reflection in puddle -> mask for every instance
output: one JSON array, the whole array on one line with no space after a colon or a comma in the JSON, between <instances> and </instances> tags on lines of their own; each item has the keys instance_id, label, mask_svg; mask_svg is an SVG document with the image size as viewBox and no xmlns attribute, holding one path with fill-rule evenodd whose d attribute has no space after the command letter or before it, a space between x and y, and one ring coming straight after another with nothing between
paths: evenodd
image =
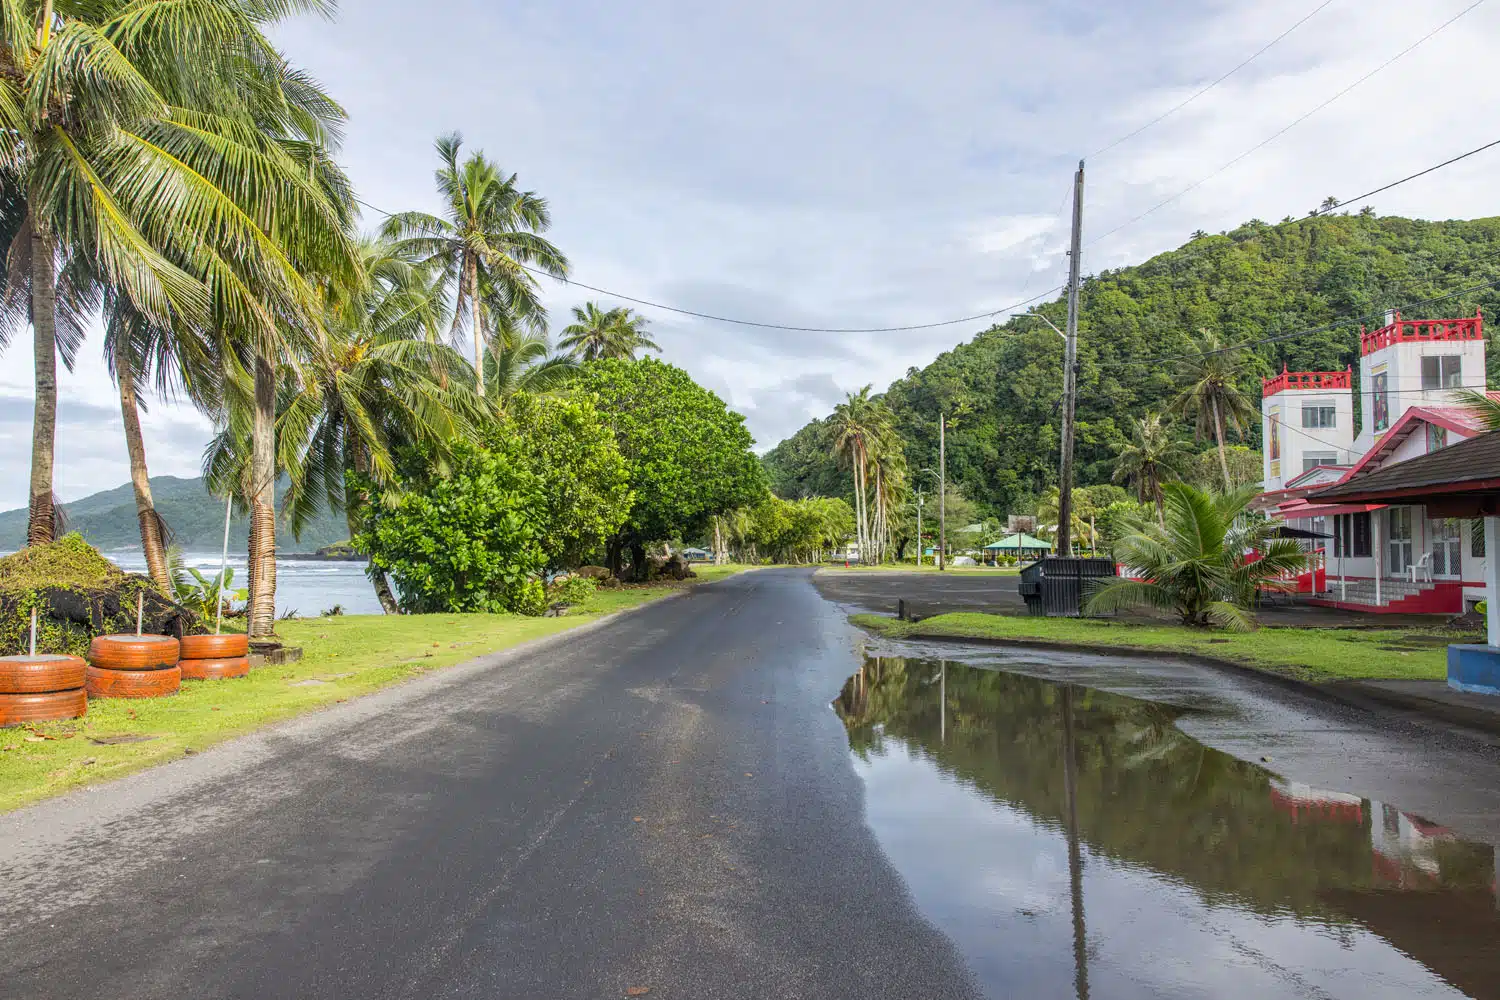
<instances>
[{"instance_id":1,"label":"reflection in puddle","mask_svg":"<svg viewBox=\"0 0 1500 1000\"><path fill-rule=\"evenodd\" d=\"M1200 744L1175 726L1182 709L1013 674L930 660L874 657L846 685L836 704L866 787L868 821L924 911L961 949L992 996L1470 997L1500 1000L1500 914L1497 910L1495 852L1387 804L1311 789Z\"/></svg>"}]
</instances>

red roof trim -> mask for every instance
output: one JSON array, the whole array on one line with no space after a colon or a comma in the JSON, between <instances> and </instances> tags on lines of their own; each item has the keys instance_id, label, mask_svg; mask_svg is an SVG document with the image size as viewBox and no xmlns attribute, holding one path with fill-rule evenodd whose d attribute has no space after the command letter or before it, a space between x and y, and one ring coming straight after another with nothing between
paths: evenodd
<instances>
[{"instance_id":1,"label":"red roof trim","mask_svg":"<svg viewBox=\"0 0 1500 1000\"><path fill-rule=\"evenodd\" d=\"M1418 406L1414 406L1407 409L1393 426L1386 431L1364 455L1360 457L1336 485L1344 484L1361 473L1369 463L1383 456L1389 448L1394 449L1413 429L1412 425L1419 421L1430 423L1469 437L1480 433L1481 428L1463 424L1448 415L1436 410Z\"/></svg>"}]
</instances>

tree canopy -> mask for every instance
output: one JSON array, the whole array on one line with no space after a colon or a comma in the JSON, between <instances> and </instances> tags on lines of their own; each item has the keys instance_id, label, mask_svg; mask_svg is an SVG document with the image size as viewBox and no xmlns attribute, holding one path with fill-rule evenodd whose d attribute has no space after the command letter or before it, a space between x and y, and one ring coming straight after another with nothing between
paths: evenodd
<instances>
[{"instance_id":1,"label":"tree canopy","mask_svg":"<svg viewBox=\"0 0 1500 1000\"><path fill-rule=\"evenodd\" d=\"M1148 412L1165 412L1181 388L1178 362L1204 328L1231 344L1311 330L1318 332L1253 345L1233 374L1240 392L1258 401L1261 375L1278 370L1342 370L1357 363L1359 325L1379 326L1385 308L1401 307L1408 318L1463 316L1500 307L1500 290L1484 289L1456 296L1449 293L1500 279L1500 218L1435 222L1362 214L1321 216L1274 227L1254 220L1228 233L1202 236L1138 265L1088 276L1081 290L1076 470L1079 484L1109 483L1134 423ZM947 440L947 474L992 515L1030 512L1046 489L1056 485L1062 340L1039 322L1017 318L989 329L893 383L882 396L905 447L908 468L937 467L937 413L967 405L969 414ZM773 491L782 496L847 496L850 476L829 453L830 427L822 420L812 422L769 452L763 459ZM1060 326L1065 319L1066 303L1060 298L1038 309ZM1252 421L1239 443L1251 449L1260 447L1258 421ZM1179 423L1172 430L1183 442L1192 440L1192 425ZM1227 450L1232 480L1240 480L1232 447ZM1500 373L1500 352L1490 352L1490 365Z\"/></svg>"},{"instance_id":2,"label":"tree canopy","mask_svg":"<svg viewBox=\"0 0 1500 1000\"><path fill-rule=\"evenodd\" d=\"M612 429L627 468L633 499L628 518L611 544L611 558L617 561L623 547L632 550L637 569L643 564L645 543L700 533L710 517L756 501L765 489L763 476L751 448L753 441L741 415L730 410L718 396L699 385L683 370L648 357L642 360L602 359L581 366L574 382L578 389L592 394L603 419Z\"/></svg>"}]
</instances>

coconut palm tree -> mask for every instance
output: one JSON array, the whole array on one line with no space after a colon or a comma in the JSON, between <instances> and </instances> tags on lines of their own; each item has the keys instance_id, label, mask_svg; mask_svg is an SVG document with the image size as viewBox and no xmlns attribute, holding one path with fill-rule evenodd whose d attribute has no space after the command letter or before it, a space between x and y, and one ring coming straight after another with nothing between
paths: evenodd
<instances>
[{"instance_id":1,"label":"coconut palm tree","mask_svg":"<svg viewBox=\"0 0 1500 1000\"><path fill-rule=\"evenodd\" d=\"M1277 523L1247 515L1247 506L1260 490L1254 484L1212 495L1185 483L1175 482L1162 485L1165 513L1162 523L1140 516L1130 518L1116 547L1116 558L1136 571L1140 579L1106 578L1093 592L1084 606L1087 614L1107 613L1130 607L1153 607L1176 612L1185 624L1243 631L1254 627L1249 611L1260 589L1279 589L1283 578L1304 568L1306 557L1296 540L1277 538Z\"/></svg>"},{"instance_id":2,"label":"coconut palm tree","mask_svg":"<svg viewBox=\"0 0 1500 1000\"><path fill-rule=\"evenodd\" d=\"M1500 394L1493 396L1488 392L1474 389L1463 389L1456 394L1458 398L1469 411L1482 422L1489 431L1500 431Z\"/></svg>"},{"instance_id":3,"label":"coconut palm tree","mask_svg":"<svg viewBox=\"0 0 1500 1000\"><path fill-rule=\"evenodd\" d=\"M445 203L443 217L421 212L398 213L387 221L385 234L400 241L401 251L434 268L455 292L451 335L456 338L467 323L474 347L474 367L483 393L485 350L493 348L492 338L504 323L538 332L544 330L546 312L538 296L532 268L559 278L567 276L568 258L541 235L550 227L550 213L545 198L516 187L516 174L508 174L478 151L461 160L462 138L459 132L441 136L435 143L441 164L436 174L437 187Z\"/></svg>"},{"instance_id":4,"label":"coconut palm tree","mask_svg":"<svg viewBox=\"0 0 1500 1000\"><path fill-rule=\"evenodd\" d=\"M619 307L603 310L593 301L573 308L575 321L564 329L559 348L579 356L585 362L603 358L633 358L639 350L662 350L644 331L649 321L627 308Z\"/></svg>"},{"instance_id":5,"label":"coconut palm tree","mask_svg":"<svg viewBox=\"0 0 1500 1000\"><path fill-rule=\"evenodd\" d=\"M425 446L441 459L454 439L474 433L492 412L474 390L473 372L461 355L438 339L446 307L425 274L406 263L388 242L366 240L361 246L361 277L353 287L328 286L320 338L299 362L296 380L290 380L276 418L277 468L287 474L286 517L295 534L321 509L345 512L351 537L360 529L365 492L348 493L348 480L391 486L395 473L394 451L403 446ZM384 574L371 567L371 581L385 611L393 614L397 605ZM245 450L226 448L223 460L230 463Z\"/></svg>"},{"instance_id":6,"label":"coconut palm tree","mask_svg":"<svg viewBox=\"0 0 1500 1000\"><path fill-rule=\"evenodd\" d=\"M1173 411L1193 420L1198 437L1211 436L1216 443L1226 490L1234 488L1225 451L1226 429L1242 435L1246 427L1257 418L1257 410L1235 382L1239 369L1234 357L1240 348L1224 344L1219 335L1204 329L1195 342L1197 352L1181 364L1179 379L1180 392L1170 406Z\"/></svg>"},{"instance_id":7,"label":"coconut palm tree","mask_svg":"<svg viewBox=\"0 0 1500 1000\"><path fill-rule=\"evenodd\" d=\"M1133 423L1131 440L1124 445L1116 459L1114 482L1133 485L1141 503L1155 503L1159 523L1164 518L1162 488L1163 481L1181 478L1184 464L1191 457L1189 448L1173 439L1158 414L1145 414Z\"/></svg>"},{"instance_id":8,"label":"coconut palm tree","mask_svg":"<svg viewBox=\"0 0 1500 1000\"><path fill-rule=\"evenodd\" d=\"M266 136L305 136L311 116L295 91L304 84L261 33L271 21L305 10L327 8L321 0L299 0L269 5L240 0L102 0L86 4L33 0L0 0L0 148L0 232L7 249L6 334L28 319L33 329L36 391L28 542L50 541L53 521L52 476L56 413L56 358L80 337L79 307L98 302L101 288L111 288L154 324L232 322L274 340L272 317L293 314L301 285L297 235L322 210L303 163L291 171L293 153Z\"/></svg>"},{"instance_id":9,"label":"coconut palm tree","mask_svg":"<svg viewBox=\"0 0 1500 1000\"><path fill-rule=\"evenodd\" d=\"M866 512L866 475L869 452L877 432L874 426L873 415L872 385L866 385L856 392L846 394L846 400L836 406L829 425L833 452L841 462L847 463L852 475L856 532L856 539L862 561L868 558L869 546Z\"/></svg>"}]
</instances>

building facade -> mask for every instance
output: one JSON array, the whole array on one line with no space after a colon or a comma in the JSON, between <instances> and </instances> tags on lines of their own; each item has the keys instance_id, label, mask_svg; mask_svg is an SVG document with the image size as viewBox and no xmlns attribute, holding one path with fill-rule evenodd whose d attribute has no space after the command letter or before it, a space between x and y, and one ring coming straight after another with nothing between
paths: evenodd
<instances>
[{"instance_id":1,"label":"building facade","mask_svg":"<svg viewBox=\"0 0 1500 1000\"><path fill-rule=\"evenodd\" d=\"M1482 312L1469 319L1410 321L1393 312L1379 330L1361 332L1358 389L1361 426L1357 435L1354 428L1355 394L1351 372L1288 372L1263 381L1264 487L1259 506L1311 537L1306 544L1316 567L1302 579L1314 602L1373 612L1460 613L1483 597L1486 560L1483 532L1472 519L1430 516L1424 505L1316 504L1305 499L1309 493L1479 435L1486 428L1458 399L1462 389L1484 389L1486 382Z\"/></svg>"}]
</instances>

